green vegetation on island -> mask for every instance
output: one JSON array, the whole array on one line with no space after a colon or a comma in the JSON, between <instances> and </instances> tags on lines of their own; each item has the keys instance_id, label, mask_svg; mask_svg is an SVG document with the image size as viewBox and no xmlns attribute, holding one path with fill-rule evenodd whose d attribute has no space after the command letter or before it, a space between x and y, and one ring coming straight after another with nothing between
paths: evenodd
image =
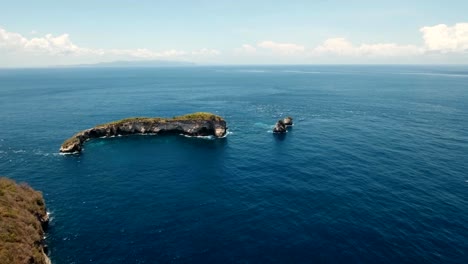
<instances>
[{"instance_id":1,"label":"green vegetation on island","mask_svg":"<svg viewBox=\"0 0 468 264\"><path fill-rule=\"evenodd\" d=\"M95 128L103 128L111 126L120 126L129 123L153 124L157 123L159 124L163 124L171 122L184 121L209 121L220 122L225 120L221 117L212 113L204 112L196 112L194 113L188 114L180 116L176 116L171 118L151 117L132 117L114 121L102 124L95 126ZM83 133L82 131L77 133L73 136L62 143L63 146L72 145L81 143L80 137Z\"/></svg>"},{"instance_id":2,"label":"green vegetation on island","mask_svg":"<svg viewBox=\"0 0 468 264\"><path fill-rule=\"evenodd\" d=\"M119 125L130 122L139 122L158 123L156 122L162 123L170 121L183 121L194 120L192 121L200 120L204 120L219 121L223 120L221 117L207 112L195 112L197 113L185 114L187 115L177 116L172 118L150 117L132 117L110 122L108 123L98 125L95 127L100 127L112 125Z\"/></svg>"},{"instance_id":3,"label":"green vegetation on island","mask_svg":"<svg viewBox=\"0 0 468 264\"><path fill-rule=\"evenodd\" d=\"M60 149L60 153L77 153L81 152L83 143L92 138L111 137L124 135L145 134L176 134L188 136L213 136L217 138L221 138L225 136L227 132L227 126L225 120L220 116L205 112L197 112L180 116L176 116L171 118L149 117L135 117L127 118L95 126L77 133L70 138L64 141Z\"/></svg>"},{"instance_id":4,"label":"green vegetation on island","mask_svg":"<svg viewBox=\"0 0 468 264\"><path fill-rule=\"evenodd\" d=\"M44 227L49 223L44 200L42 194L25 184L18 184L11 180L0 176L0 263L17 264L27 264L31 263L38 264L46 264L50 262L44 251L43 239L44 237Z\"/></svg>"}]
</instances>

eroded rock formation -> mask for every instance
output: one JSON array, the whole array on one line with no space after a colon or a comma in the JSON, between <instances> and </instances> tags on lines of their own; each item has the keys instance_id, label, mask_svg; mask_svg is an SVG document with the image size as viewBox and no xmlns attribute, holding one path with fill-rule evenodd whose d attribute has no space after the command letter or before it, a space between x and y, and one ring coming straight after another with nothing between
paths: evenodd
<instances>
[{"instance_id":1,"label":"eroded rock formation","mask_svg":"<svg viewBox=\"0 0 468 264\"><path fill-rule=\"evenodd\" d=\"M227 132L227 127L224 119L216 115L209 113L196 113L172 118L129 118L97 126L80 132L64 142L60 148L60 152L65 153L78 153L82 151L83 144L88 140L94 138L118 136L119 135L150 134L180 134L190 136L213 136L219 138L224 137Z\"/></svg>"}]
</instances>

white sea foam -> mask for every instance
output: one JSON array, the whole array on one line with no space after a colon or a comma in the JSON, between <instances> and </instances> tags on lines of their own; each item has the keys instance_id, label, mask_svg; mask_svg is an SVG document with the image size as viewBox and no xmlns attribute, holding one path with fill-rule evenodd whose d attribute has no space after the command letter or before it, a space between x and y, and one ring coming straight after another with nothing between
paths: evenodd
<instances>
[{"instance_id":1,"label":"white sea foam","mask_svg":"<svg viewBox=\"0 0 468 264\"><path fill-rule=\"evenodd\" d=\"M61 152L57 154L64 156L69 155L75 155L81 153L77 151L70 153L65 153Z\"/></svg>"},{"instance_id":2,"label":"white sea foam","mask_svg":"<svg viewBox=\"0 0 468 264\"><path fill-rule=\"evenodd\" d=\"M46 156L46 157L50 155L53 155L53 153L42 152L44 151L37 149L36 149L31 152L35 155L42 156Z\"/></svg>"},{"instance_id":3,"label":"white sea foam","mask_svg":"<svg viewBox=\"0 0 468 264\"><path fill-rule=\"evenodd\" d=\"M219 138L225 138L229 135L233 134L233 132L227 131L225 135L222 137Z\"/></svg>"},{"instance_id":4,"label":"white sea foam","mask_svg":"<svg viewBox=\"0 0 468 264\"><path fill-rule=\"evenodd\" d=\"M192 136L183 134L179 134L179 135L189 138L198 138L202 139L211 140L217 139L217 137L213 136L214 135L204 136ZM229 135L233 133L229 131L226 131L226 134L224 136L220 137L219 136L220 140L221 138L225 138Z\"/></svg>"},{"instance_id":5,"label":"white sea foam","mask_svg":"<svg viewBox=\"0 0 468 264\"><path fill-rule=\"evenodd\" d=\"M211 135L209 136L193 136L182 134L179 135L189 138L197 138L209 140L214 140L215 138L215 137Z\"/></svg>"}]
</instances>

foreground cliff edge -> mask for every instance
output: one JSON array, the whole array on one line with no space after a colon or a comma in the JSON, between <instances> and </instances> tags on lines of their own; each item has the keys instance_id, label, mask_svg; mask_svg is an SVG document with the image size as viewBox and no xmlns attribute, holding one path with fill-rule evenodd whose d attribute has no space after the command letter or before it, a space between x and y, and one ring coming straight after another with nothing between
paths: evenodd
<instances>
[{"instance_id":1,"label":"foreground cliff edge","mask_svg":"<svg viewBox=\"0 0 468 264\"><path fill-rule=\"evenodd\" d=\"M86 141L93 138L110 137L122 135L147 134L180 134L188 136L212 136L217 138L221 138L225 136L227 132L227 128L225 120L219 116L209 113L200 112L196 113L171 118L154 118L142 117L128 118L96 126L96 127L84 130L76 134L67 140L61 145L60 153L78 153L82 151L83 145Z\"/></svg>"},{"instance_id":2,"label":"foreground cliff edge","mask_svg":"<svg viewBox=\"0 0 468 264\"><path fill-rule=\"evenodd\" d=\"M17 184L13 181L6 178L0 177L0 263L17 264L50 264L50 260L45 253L44 236L44 231L47 227L49 221L43 197L41 193L24 184Z\"/></svg>"}]
</instances>

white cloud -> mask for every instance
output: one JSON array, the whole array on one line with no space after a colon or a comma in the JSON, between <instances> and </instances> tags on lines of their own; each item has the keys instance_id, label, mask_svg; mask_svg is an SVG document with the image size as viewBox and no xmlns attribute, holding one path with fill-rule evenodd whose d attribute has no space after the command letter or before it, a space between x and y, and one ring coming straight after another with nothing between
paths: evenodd
<instances>
[{"instance_id":1,"label":"white cloud","mask_svg":"<svg viewBox=\"0 0 468 264\"><path fill-rule=\"evenodd\" d=\"M394 43L352 43L349 39L339 37L327 39L317 46L313 47L306 47L302 45L288 42L276 42L269 40L261 41L256 44L244 44L224 56L237 55L230 58L234 61L238 60L239 62L248 60L254 62L259 60L286 63L297 62L308 63L313 58L317 61L335 61L339 63L345 61L357 61L361 58L368 61L380 61L384 62L401 60L425 62L435 58L441 61L451 61L456 57L459 61L463 62L468 54L468 23L460 23L452 25L441 24L432 26L421 27L420 32L422 37L420 45L405 45ZM222 54L220 50L204 48L190 51L171 49L161 51L155 51L147 48L129 49L101 49L81 47L73 42L68 34L64 34L56 36L51 34L40 36L36 31L30 32L31 37L26 37L18 33L8 31L0 27L0 57L9 58L9 63L29 63L31 56L41 57L37 63L54 63L51 61L58 61L65 64L75 62L103 61L141 59L165 59L203 61L208 61ZM439 55L434 56L430 55L435 53ZM4 59L3 64L7 64Z\"/></svg>"},{"instance_id":2,"label":"white cloud","mask_svg":"<svg viewBox=\"0 0 468 264\"><path fill-rule=\"evenodd\" d=\"M305 47L297 44L289 43L279 43L271 41L263 41L257 44L257 46L261 48L270 50L275 53L277 53L281 55L290 55L304 52L305 51Z\"/></svg>"},{"instance_id":3,"label":"white cloud","mask_svg":"<svg viewBox=\"0 0 468 264\"><path fill-rule=\"evenodd\" d=\"M403 56L418 55L422 53L422 49L416 46L410 45L400 45L393 43L362 44L357 46L352 43L348 40L344 38L331 38L324 41L323 43L316 47L311 49L307 49L303 46L291 43L277 43L270 41L264 41L259 43L258 46L265 49L268 49L276 53L283 55L297 55L297 54L318 56L323 55L333 55L347 57L363 56L376 57L384 57Z\"/></svg>"},{"instance_id":4,"label":"white cloud","mask_svg":"<svg viewBox=\"0 0 468 264\"><path fill-rule=\"evenodd\" d=\"M39 54L44 54L52 56L115 56L132 58L145 59L172 58L181 58L193 55L194 56L212 56L221 54L218 50L205 48L190 52L172 49L158 52L143 48L137 49L95 49L79 47L71 41L70 36L66 34L55 36L48 34L42 37L37 37L29 39L17 33L9 32L2 28L0 28L0 48L12 52L17 52Z\"/></svg>"},{"instance_id":5,"label":"white cloud","mask_svg":"<svg viewBox=\"0 0 468 264\"><path fill-rule=\"evenodd\" d=\"M448 26L444 24L441 24L433 26L429 26L421 28L419 32L422 32L425 46L425 49L430 52L439 52L443 53L454 52L468 52L468 23L458 23L453 26Z\"/></svg>"},{"instance_id":6,"label":"white cloud","mask_svg":"<svg viewBox=\"0 0 468 264\"><path fill-rule=\"evenodd\" d=\"M235 55L239 55L241 56L246 55L250 55L248 56L254 55L257 53L257 49L253 46L249 44L243 44L240 48L236 48L233 50Z\"/></svg>"},{"instance_id":7,"label":"white cloud","mask_svg":"<svg viewBox=\"0 0 468 264\"><path fill-rule=\"evenodd\" d=\"M419 47L412 45L401 45L393 43L380 43L378 44L363 44L358 47L359 54L370 56L392 57L399 56L410 56L423 54L422 53L423 50Z\"/></svg>"},{"instance_id":8,"label":"white cloud","mask_svg":"<svg viewBox=\"0 0 468 264\"><path fill-rule=\"evenodd\" d=\"M92 50L81 48L72 43L70 39L68 34L63 34L59 36L55 37L48 33L45 37L39 38L25 39L24 46L23 45L24 50L31 52L42 52L47 53L53 55L77 55L90 53L94 53Z\"/></svg>"},{"instance_id":9,"label":"white cloud","mask_svg":"<svg viewBox=\"0 0 468 264\"><path fill-rule=\"evenodd\" d=\"M188 53L184 51L172 49L170 50L159 52L155 52L148 49L116 49L104 50L92 50L102 56L107 55L114 55L118 56L131 57L145 59L152 59L172 57L179 57L187 55Z\"/></svg>"},{"instance_id":10,"label":"white cloud","mask_svg":"<svg viewBox=\"0 0 468 264\"><path fill-rule=\"evenodd\" d=\"M351 55L356 55L355 53L355 49L352 44L347 40L343 38L332 38L325 41L319 46L314 49L314 53L317 54L325 54L329 53L332 54L348 56Z\"/></svg>"},{"instance_id":11,"label":"white cloud","mask_svg":"<svg viewBox=\"0 0 468 264\"><path fill-rule=\"evenodd\" d=\"M20 34L8 32L0 27L0 48L6 49L9 50L16 50L22 48L24 48L25 44L29 41L20 35Z\"/></svg>"},{"instance_id":12,"label":"white cloud","mask_svg":"<svg viewBox=\"0 0 468 264\"><path fill-rule=\"evenodd\" d=\"M422 49L412 45L400 45L392 43L363 44L356 46L349 41L344 38L332 38L325 41L320 45L313 50L313 55L322 55L329 54L343 56L359 56L382 57L405 56L418 55L422 53Z\"/></svg>"},{"instance_id":13,"label":"white cloud","mask_svg":"<svg viewBox=\"0 0 468 264\"><path fill-rule=\"evenodd\" d=\"M220 51L215 49L210 49L204 48L196 51L192 51L191 53L192 55L201 56L199 55L206 56L216 56L221 54L221 52Z\"/></svg>"},{"instance_id":14,"label":"white cloud","mask_svg":"<svg viewBox=\"0 0 468 264\"><path fill-rule=\"evenodd\" d=\"M2 28L0 28L0 47L9 51L39 53L53 55L69 55L92 54L98 54L100 52L89 49L79 47L72 43L67 33L56 37L50 34L45 35L44 37L27 39L20 34L12 32L9 32Z\"/></svg>"},{"instance_id":15,"label":"white cloud","mask_svg":"<svg viewBox=\"0 0 468 264\"><path fill-rule=\"evenodd\" d=\"M242 51L246 53L254 53L258 50L256 48L251 45L247 44L243 44L240 50L241 51Z\"/></svg>"},{"instance_id":16,"label":"white cloud","mask_svg":"<svg viewBox=\"0 0 468 264\"><path fill-rule=\"evenodd\" d=\"M424 27L419 30L423 35L424 45L419 46L413 45L404 45L393 43L365 43L357 45L346 39L341 37L327 39L321 44L314 48L308 50L304 46L292 43L279 43L271 41L264 41L257 44L258 47L271 50L276 53L283 55L306 54L315 56L328 55L332 55L342 57L392 57L421 56L428 52L455 53L468 53L468 23L459 23L452 26L448 26L443 24L432 26Z\"/></svg>"}]
</instances>

